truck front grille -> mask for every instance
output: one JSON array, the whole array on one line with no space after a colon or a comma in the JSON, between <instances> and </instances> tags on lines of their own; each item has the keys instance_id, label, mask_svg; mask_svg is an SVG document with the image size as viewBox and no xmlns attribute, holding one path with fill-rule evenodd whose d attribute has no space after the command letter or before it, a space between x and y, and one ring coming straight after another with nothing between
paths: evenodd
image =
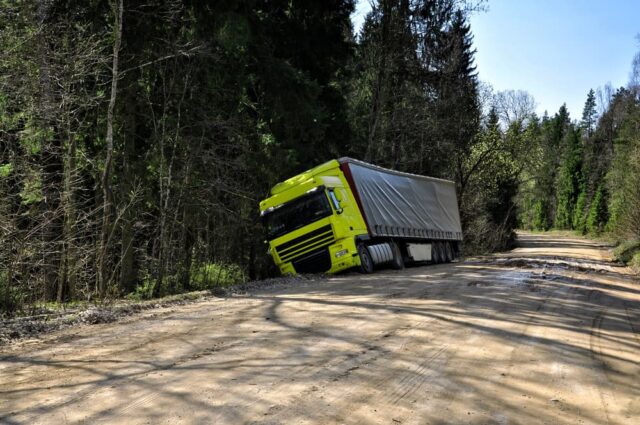
<instances>
[{"instance_id":1,"label":"truck front grille","mask_svg":"<svg viewBox=\"0 0 640 425\"><path fill-rule=\"evenodd\" d=\"M296 261L311 254L316 253L332 244L335 240L333 232L330 225L327 225L278 246L275 249L282 262Z\"/></svg>"},{"instance_id":2,"label":"truck front grille","mask_svg":"<svg viewBox=\"0 0 640 425\"><path fill-rule=\"evenodd\" d=\"M328 247L325 247L318 250L315 250L298 259L293 261L293 265L297 273L320 273L328 271L331 267L331 259Z\"/></svg>"}]
</instances>

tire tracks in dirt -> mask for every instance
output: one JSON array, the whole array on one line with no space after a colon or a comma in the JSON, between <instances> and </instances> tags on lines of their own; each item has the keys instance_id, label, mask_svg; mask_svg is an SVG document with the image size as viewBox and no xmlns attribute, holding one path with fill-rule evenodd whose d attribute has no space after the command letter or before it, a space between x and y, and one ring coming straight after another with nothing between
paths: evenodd
<instances>
[{"instance_id":1,"label":"tire tracks in dirt","mask_svg":"<svg viewBox=\"0 0 640 425\"><path fill-rule=\"evenodd\" d=\"M305 405L305 417L316 417L326 415L326 406L336 406L349 400L362 389L352 385L345 391L338 393L333 391L338 383L346 379L360 379L359 373L366 369L370 369L375 367L376 362L387 359L407 345L407 340L406 334L417 329L422 329L428 324L438 320L434 318L429 318L424 320L415 321L380 332L377 337L367 343L360 350L342 357L339 361L329 365L318 365L318 370L307 378L311 382L315 383L290 399L275 412L268 411L263 415L270 416L269 420L278 423L278 417L287 417L291 409L299 409L301 405ZM382 374L377 376L371 384L371 388L380 388L387 384L389 380L388 376ZM281 385L275 393L284 394L287 389ZM398 349L392 349L393 345Z\"/></svg>"},{"instance_id":2,"label":"tire tracks in dirt","mask_svg":"<svg viewBox=\"0 0 640 425\"><path fill-rule=\"evenodd\" d=\"M606 313L606 309L602 309L597 311L592 321L590 330L589 339L590 354L593 361L598 367L598 370L601 372L605 379L611 385L612 383L607 370L608 368L604 360L600 338L600 335L603 321ZM606 418L607 424L611 423L609 408L609 403L607 400L607 396L600 385L597 389L604 413Z\"/></svg>"},{"instance_id":3,"label":"tire tracks in dirt","mask_svg":"<svg viewBox=\"0 0 640 425\"><path fill-rule=\"evenodd\" d=\"M640 331L637 330L634 324L630 314L629 311L628 303L624 302L623 304L626 318L630 328L635 341L639 343L640 345Z\"/></svg>"}]
</instances>

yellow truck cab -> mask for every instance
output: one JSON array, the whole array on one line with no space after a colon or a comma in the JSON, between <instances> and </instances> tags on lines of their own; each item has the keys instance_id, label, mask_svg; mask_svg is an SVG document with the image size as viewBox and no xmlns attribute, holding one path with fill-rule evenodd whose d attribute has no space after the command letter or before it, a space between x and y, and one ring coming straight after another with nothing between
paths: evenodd
<instances>
[{"instance_id":1,"label":"yellow truck cab","mask_svg":"<svg viewBox=\"0 0 640 425\"><path fill-rule=\"evenodd\" d=\"M457 252L457 242L462 240L455 189L453 182L389 170L349 158L342 158L327 162L276 185L270 191L271 196L260 203L260 214L266 229L269 251L275 263L283 274L337 272L355 267L366 273L373 272L375 265L389 264L395 268L403 268L406 261L428 261L441 262L453 260Z\"/></svg>"}]
</instances>

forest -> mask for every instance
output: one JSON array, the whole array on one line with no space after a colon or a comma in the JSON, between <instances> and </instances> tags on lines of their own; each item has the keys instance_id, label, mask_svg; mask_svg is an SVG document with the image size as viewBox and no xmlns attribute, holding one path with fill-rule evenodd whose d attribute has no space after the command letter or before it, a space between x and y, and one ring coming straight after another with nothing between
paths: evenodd
<instances>
[{"instance_id":1,"label":"forest","mask_svg":"<svg viewBox=\"0 0 640 425\"><path fill-rule=\"evenodd\" d=\"M640 52L630 60L630 77L627 86L616 88L609 85L586 92L582 117L570 117L566 106L538 117L533 96L522 90L495 91L478 77L470 16L487 6L483 1L451 0L378 0L357 34L351 21L355 0L221 0L213 2L186 0L66 0L30 1L0 0L0 312L6 315L37 303L106 300L123 297L150 298L272 276L274 271L266 251L257 205L275 183L327 160L347 155L393 169L455 180L465 238L465 256L510 248L517 228L536 230L560 229L606 238L620 245L621 259L640 265L640 222Z\"/></svg>"}]
</instances>

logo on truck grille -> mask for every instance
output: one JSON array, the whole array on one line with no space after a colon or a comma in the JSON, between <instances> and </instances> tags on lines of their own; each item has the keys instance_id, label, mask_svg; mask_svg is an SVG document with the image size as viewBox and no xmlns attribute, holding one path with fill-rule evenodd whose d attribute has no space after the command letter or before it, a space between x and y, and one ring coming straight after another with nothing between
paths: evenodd
<instances>
[{"instance_id":1,"label":"logo on truck grille","mask_svg":"<svg viewBox=\"0 0 640 425\"><path fill-rule=\"evenodd\" d=\"M327 225L278 246L275 249L282 262L289 262L297 259L319 249L325 248L334 242L334 236L330 225Z\"/></svg>"}]
</instances>

